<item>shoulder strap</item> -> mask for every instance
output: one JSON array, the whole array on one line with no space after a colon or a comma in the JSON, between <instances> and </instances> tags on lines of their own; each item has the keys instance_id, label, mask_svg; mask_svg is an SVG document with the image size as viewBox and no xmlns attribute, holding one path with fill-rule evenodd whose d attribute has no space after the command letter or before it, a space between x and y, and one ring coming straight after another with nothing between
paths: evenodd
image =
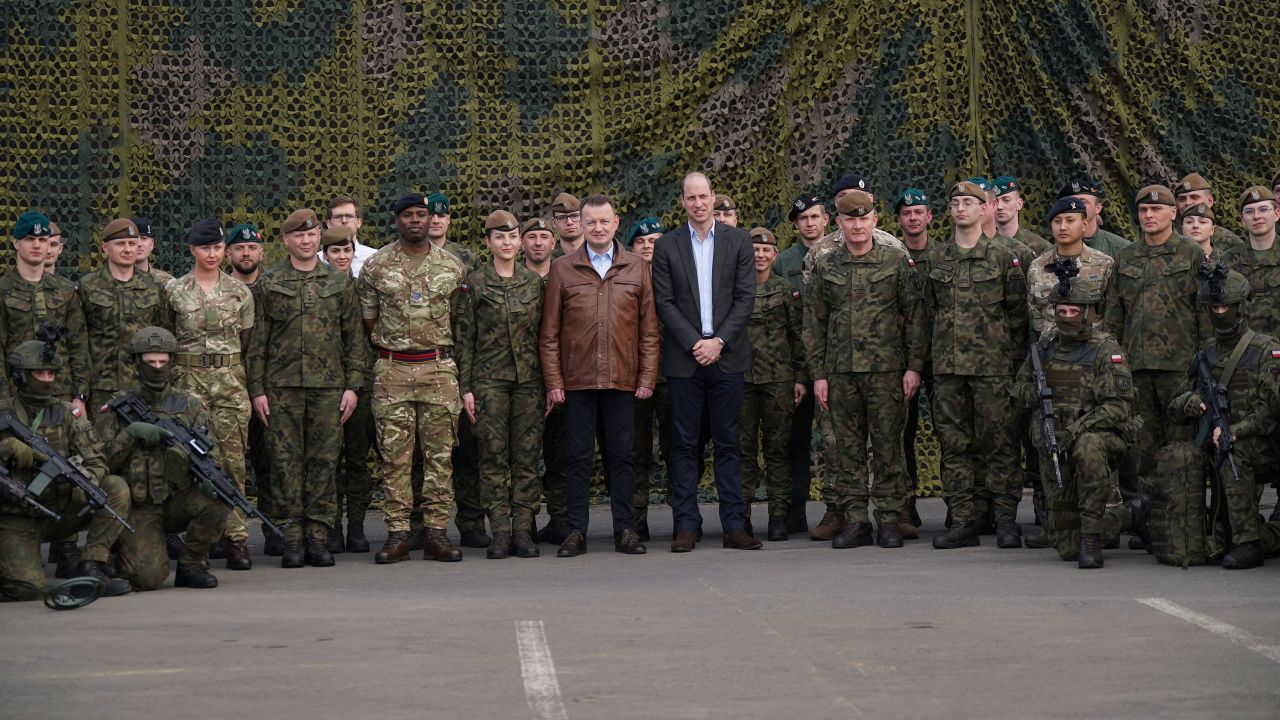
<instances>
[{"instance_id":1,"label":"shoulder strap","mask_svg":"<svg viewBox=\"0 0 1280 720\"><path fill-rule=\"evenodd\" d=\"M1254 338L1255 334L1253 330L1249 329L1243 335L1236 345L1228 359L1228 362L1223 375L1220 381L1223 386L1229 386L1230 381L1244 353Z\"/></svg>"}]
</instances>

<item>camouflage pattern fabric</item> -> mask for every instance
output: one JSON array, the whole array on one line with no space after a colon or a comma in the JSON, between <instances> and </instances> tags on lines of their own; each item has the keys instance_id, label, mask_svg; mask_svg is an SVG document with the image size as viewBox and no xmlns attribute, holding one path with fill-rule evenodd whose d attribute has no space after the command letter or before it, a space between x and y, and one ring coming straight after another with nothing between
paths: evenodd
<instances>
[{"instance_id":1,"label":"camouflage pattern fabric","mask_svg":"<svg viewBox=\"0 0 1280 720\"><path fill-rule=\"evenodd\" d=\"M834 433L842 441L826 454L828 462L835 465L831 487L832 501L843 513L848 523L869 523L868 500L874 500L877 521L895 520L906 510L907 476L901 440L906 414L901 372L835 372L830 374L830 420ZM867 472L869 463L873 471L870 479Z\"/></svg>"},{"instance_id":2,"label":"camouflage pattern fabric","mask_svg":"<svg viewBox=\"0 0 1280 720\"><path fill-rule=\"evenodd\" d=\"M1020 225L1018 232L1011 238L1031 249L1036 257L1048 251L1053 247L1053 243L1038 234L1033 232L1024 226Z\"/></svg>"},{"instance_id":3,"label":"camouflage pattern fabric","mask_svg":"<svg viewBox=\"0 0 1280 720\"><path fill-rule=\"evenodd\" d=\"M1025 276L1010 252L983 237L974 248L968 250L958 247L952 238L933 246L928 256L929 273L924 292L932 323L932 351L935 373L972 376L1007 377L1022 363L1027 340L1028 311Z\"/></svg>"},{"instance_id":4,"label":"camouflage pattern fabric","mask_svg":"<svg viewBox=\"0 0 1280 720\"><path fill-rule=\"evenodd\" d=\"M88 395L91 407L100 406L122 391L135 385L134 358L129 345L134 334L143 327L156 326L172 330L172 318L167 306L164 287L149 273L135 273L129 281L121 282L113 278L108 269L104 268L82 276L77 292L85 320L88 344L92 351L89 356L91 369Z\"/></svg>"},{"instance_id":5,"label":"camouflage pattern fabric","mask_svg":"<svg viewBox=\"0 0 1280 720\"><path fill-rule=\"evenodd\" d=\"M76 296L75 287L65 279L46 274L38 283L29 283L14 270L0 277L0 297L4 298L0 306L0 352L7 354L23 342L35 339L36 332L43 323L55 323L65 328L71 334L57 343L58 352L67 365L58 375L54 387L54 396L67 400L86 394L89 386L90 370L88 338L85 331L84 313Z\"/></svg>"},{"instance_id":6,"label":"camouflage pattern fabric","mask_svg":"<svg viewBox=\"0 0 1280 720\"><path fill-rule=\"evenodd\" d=\"M837 229L815 242L804 255L802 266L802 277L805 284L810 283L821 259L831 252L844 246L843 233ZM875 245L886 247L905 253L906 249L902 242L881 228L876 228L873 232L873 241Z\"/></svg>"},{"instance_id":7,"label":"camouflage pattern fabric","mask_svg":"<svg viewBox=\"0 0 1280 720\"><path fill-rule=\"evenodd\" d=\"M1211 246L1216 254L1223 257L1227 253L1232 252L1243 246L1247 246L1247 243L1234 233L1224 227L1215 225L1214 232L1210 241Z\"/></svg>"},{"instance_id":8,"label":"camouflage pattern fabric","mask_svg":"<svg viewBox=\"0 0 1280 720\"><path fill-rule=\"evenodd\" d=\"M1273 335L1280 333L1280 245L1274 245L1265 251L1254 250L1249 244L1243 244L1237 248L1221 255L1221 259L1230 269L1240 273L1249 280L1252 290L1247 312L1249 326L1258 332Z\"/></svg>"},{"instance_id":9,"label":"camouflage pattern fabric","mask_svg":"<svg viewBox=\"0 0 1280 720\"><path fill-rule=\"evenodd\" d=\"M1129 245L1115 257L1115 271L1105 310L1106 327L1125 351L1127 361L1133 370L1185 371L1193 355L1209 334L1207 321L1196 305L1197 277L1204 255L1199 246L1175 232L1164 245L1152 246L1140 242ZM1165 443L1150 448L1153 453Z\"/></svg>"},{"instance_id":10,"label":"camouflage pattern fabric","mask_svg":"<svg viewBox=\"0 0 1280 720\"><path fill-rule=\"evenodd\" d=\"M1027 269L1028 300L1030 307L1030 323L1037 336L1053 332L1056 319L1054 305L1050 297L1059 284L1058 276L1046 269L1047 265L1060 259L1055 249L1051 249L1035 259ZM1106 297L1110 287L1114 265L1114 261L1110 256L1084 245L1079 256L1075 258L1079 273L1071 283L1084 286L1097 294L1100 303L1093 309L1093 327L1096 331L1105 327L1101 308L1105 307Z\"/></svg>"},{"instance_id":11,"label":"camouflage pattern fabric","mask_svg":"<svg viewBox=\"0 0 1280 720\"><path fill-rule=\"evenodd\" d=\"M1131 244L1130 241L1100 227L1094 236L1084 238L1083 242L1088 247L1116 259L1123 249Z\"/></svg>"}]
</instances>

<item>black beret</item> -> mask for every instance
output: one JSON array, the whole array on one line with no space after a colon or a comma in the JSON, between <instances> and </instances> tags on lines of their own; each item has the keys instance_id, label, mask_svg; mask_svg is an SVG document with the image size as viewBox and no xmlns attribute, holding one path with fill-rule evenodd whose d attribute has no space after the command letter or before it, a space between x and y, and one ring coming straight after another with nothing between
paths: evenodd
<instances>
[{"instance_id":1,"label":"black beret","mask_svg":"<svg viewBox=\"0 0 1280 720\"><path fill-rule=\"evenodd\" d=\"M409 208L420 207L424 209L428 207L426 200L421 194L411 193L402 196L393 204L393 214L398 215L405 210Z\"/></svg>"},{"instance_id":2,"label":"black beret","mask_svg":"<svg viewBox=\"0 0 1280 720\"><path fill-rule=\"evenodd\" d=\"M186 237L189 246L200 246L213 244L224 241L224 235L223 230L218 220L213 218L209 218L196 221L189 230Z\"/></svg>"},{"instance_id":3,"label":"black beret","mask_svg":"<svg viewBox=\"0 0 1280 720\"><path fill-rule=\"evenodd\" d=\"M130 219L136 227L139 235L149 237L153 236L152 225L150 219L144 216L136 216Z\"/></svg>"},{"instance_id":4,"label":"black beret","mask_svg":"<svg viewBox=\"0 0 1280 720\"><path fill-rule=\"evenodd\" d=\"M806 193L798 196L792 204L788 216L789 220L794 221L796 216L814 206L823 205L823 198L815 193Z\"/></svg>"}]
</instances>

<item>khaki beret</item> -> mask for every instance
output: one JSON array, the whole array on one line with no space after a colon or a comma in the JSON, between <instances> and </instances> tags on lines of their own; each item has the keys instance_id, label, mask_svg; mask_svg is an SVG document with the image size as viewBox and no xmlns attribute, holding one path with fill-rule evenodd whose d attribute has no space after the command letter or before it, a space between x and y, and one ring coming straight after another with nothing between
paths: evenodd
<instances>
[{"instance_id":1,"label":"khaki beret","mask_svg":"<svg viewBox=\"0 0 1280 720\"><path fill-rule=\"evenodd\" d=\"M545 231L554 233L554 229L551 224L547 222L545 218L537 217L526 221L521 227L521 235L534 231Z\"/></svg>"},{"instance_id":2,"label":"khaki beret","mask_svg":"<svg viewBox=\"0 0 1280 720\"><path fill-rule=\"evenodd\" d=\"M332 246L344 246L353 244L356 233L355 228L343 226L333 226L324 230L321 237L321 244L323 248L328 248Z\"/></svg>"},{"instance_id":3,"label":"khaki beret","mask_svg":"<svg viewBox=\"0 0 1280 720\"><path fill-rule=\"evenodd\" d=\"M285 220L281 229L282 234L286 234L298 231L304 231L319 227L320 224L317 215L314 210L307 208L293 211Z\"/></svg>"},{"instance_id":4,"label":"khaki beret","mask_svg":"<svg viewBox=\"0 0 1280 720\"><path fill-rule=\"evenodd\" d=\"M1244 191L1239 198L1239 203L1242 208L1247 205L1257 202L1268 201L1276 201L1276 196L1272 189L1262 186L1252 186Z\"/></svg>"},{"instance_id":5,"label":"khaki beret","mask_svg":"<svg viewBox=\"0 0 1280 720\"><path fill-rule=\"evenodd\" d=\"M486 233L492 230L509 231L514 231L519 229L519 224L515 217L510 212L503 210L495 210L488 215L485 222L484 229Z\"/></svg>"},{"instance_id":6,"label":"khaki beret","mask_svg":"<svg viewBox=\"0 0 1280 720\"><path fill-rule=\"evenodd\" d=\"M120 218L112 221L105 227L100 238L100 242L107 242L118 239L127 238L138 238L140 235L136 226L129 218Z\"/></svg>"},{"instance_id":7,"label":"khaki beret","mask_svg":"<svg viewBox=\"0 0 1280 720\"><path fill-rule=\"evenodd\" d=\"M1174 190L1177 195L1181 195L1186 193L1200 191L1211 191L1211 187L1204 177L1199 174L1194 172L1183 177L1175 187Z\"/></svg>"},{"instance_id":8,"label":"khaki beret","mask_svg":"<svg viewBox=\"0 0 1280 720\"><path fill-rule=\"evenodd\" d=\"M861 217L874 213L874 205L871 196L866 192L859 190L853 190L842 195L836 203L838 214L854 217Z\"/></svg>"},{"instance_id":9,"label":"khaki beret","mask_svg":"<svg viewBox=\"0 0 1280 720\"><path fill-rule=\"evenodd\" d=\"M777 247L777 239L773 232L763 227L755 227L751 229L749 234L753 244L764 244Z\"/></svg>"},{"instance_id":10,"label":"khaki beret","mask_svg":"<svg viewBox=\"0 0 1280 720\"><path fill-rule=\"evenodd\" d=\"M1272 187L1280 186L1280 173L1278 173L1272 177L1271 182Z\"/></svg>"},{"instance_id":11,"label":"khaki beret","mask_svg":"<svg viewBox=\"0 0 1280 720\"><path fill-rule=\"evenodd\" d=\"M1201 217L1206 218L1212 221L1216 218L1207 203L1198 203L1185 209L1182 215L1183 218L1190 217Z\"/></svg>"},{"instance_id":12,"label":"khaki beret","mask_svg":"<svg viewBox=\"0 0 1280 720\"><path fill-rule=\"evenodd\" d=\"M50 221L50 236L59 236L63 233L60 228L56 222Z\"/></svg>"},{"instance_id":13,"label":"khaki beret","mask_svg":"<svg viewBox=\"0 0 1280 720\"><path fill-rule=\"evenodd\" d=\"M722 194L716 194L715 197L714 210L721 211L727 211L736 210L736 206L733 200L729 196Z\"/></svg>"},{"instance_id":14,"label":"khaki beret","mask_svg":"<svg viewBox=\"0 0 1280 720\"><path fill-rule=\"evenodd\" d=\"M1166 186L1153 184L1143 187L1137 194L1135 200L1135 205L1159 205L1176 206L1176 201L1172 192Z\"/></svg>"},{"instance_id":15,"label":"khaki beret","mask_svg":"<svg viewBox=\"0 0 1280 720\"><path fill-rule=\"evenodd\" d=\"M986 191L976 183L967 180L955 183L949 191L948 198L951 199L958 197L971 197L986 203L987 197Z\"/></svg>"},{"instance_id":16,"label":"khaki beret","mask_svg":"<svg viewBox=\"0 0 1280 720\"><path fill-rule=\"evenodd\" d=\"M581 208L581 201L575 196L566 192L561 192L554 199L550 209L554 212L565 213L578 212Z\"/></svg>"}]
</instances>

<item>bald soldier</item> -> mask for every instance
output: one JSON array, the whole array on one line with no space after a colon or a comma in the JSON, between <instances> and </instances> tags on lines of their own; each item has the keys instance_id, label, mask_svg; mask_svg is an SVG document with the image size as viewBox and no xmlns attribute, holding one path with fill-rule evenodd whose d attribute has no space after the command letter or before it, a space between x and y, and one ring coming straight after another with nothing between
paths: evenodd
<instances>
[{"instance_id":1,"label":"bald soldier","mask_svg":"<svg viewBox=\"0 0 1280 720\"><path fill-rule=\"evenodd\" d=\"M1216 201L1212 188L1206 179L1198 173L1193 172L1183 177L1173 188L1179 214L1184 215L1189 208L1202 204L1211 211L1215 207ZM1244 244L1242 239L1220 224L1215 224L1212 240L1213 247L1224 254Z\"/></svg>"}]
</instances>

